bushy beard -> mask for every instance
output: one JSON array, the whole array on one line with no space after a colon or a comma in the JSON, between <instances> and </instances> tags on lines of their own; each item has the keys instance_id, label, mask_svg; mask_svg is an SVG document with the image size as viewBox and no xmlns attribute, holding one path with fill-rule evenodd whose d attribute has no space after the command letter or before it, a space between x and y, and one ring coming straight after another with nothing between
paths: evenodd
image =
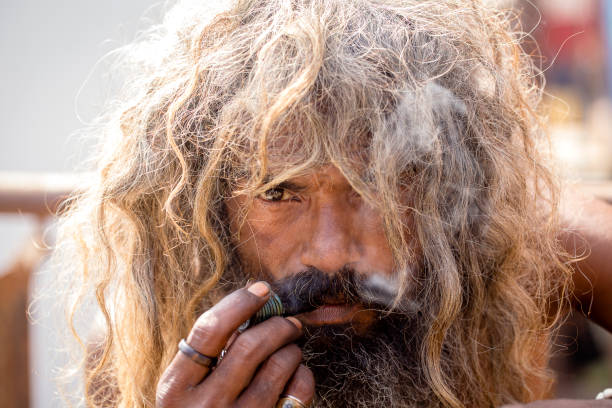
<instances>
[{"instance_id":1,"label":"bushy beard","mask_svg":"<svg viewBox=\"0 0 612 408\"><path fill-rule=\"evenodd\" d=\"M305 336L297 343L302 347L305 364L314 372L316 387L315 407L405 407L426 405L427 391L420 362L420 346L425 330L420 324L419 312L414 305L399 304L392 307L394 295L378 284L373 284L370 278L358 275L350 269L344 269L333 275L329 275L312 268L272 284L273 288L283 301L295 314L321 305L325 298L343 299L348 303L358 303L377 312L377 319L365 330L356 328L351 324L314 327L305 326Z\"/></svg>"},{"instance_id":2,"label":"bushy beard","mask_svg":"<svg viewBox=\"0 0 612 408\"><path fill-rule=\"evenodd\" d=\"M358 333L349 325L341 326L326 326L306 329L306 334L301 343L305 364L313 371L316 385L316 396L313 407L397 407L422 406L426 391L419 362L418 334L410 329L411 325L399 317L387 316L380 320L364 334Z\"/></svg>"}]
</instances>

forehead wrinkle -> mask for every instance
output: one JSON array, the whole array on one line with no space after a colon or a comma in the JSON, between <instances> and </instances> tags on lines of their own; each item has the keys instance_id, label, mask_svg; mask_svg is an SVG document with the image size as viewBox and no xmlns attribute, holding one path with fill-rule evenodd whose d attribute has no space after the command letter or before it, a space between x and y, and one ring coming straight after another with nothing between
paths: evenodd
<instances>
[{"instance_id":1,"label":"forehead wrinkle","mask_svg":"<svg viewBox=\"0 0 612 408\"><path fill-rule=\"evenodd\" d=\"M313 182L313 186L318 189L328 192L337 191L347 191L353 189L349 182L339 169L334 164L328 164L317 169L312 176ZM337 174L330 174L331 171Z\"/></svg>"}]
</instances>

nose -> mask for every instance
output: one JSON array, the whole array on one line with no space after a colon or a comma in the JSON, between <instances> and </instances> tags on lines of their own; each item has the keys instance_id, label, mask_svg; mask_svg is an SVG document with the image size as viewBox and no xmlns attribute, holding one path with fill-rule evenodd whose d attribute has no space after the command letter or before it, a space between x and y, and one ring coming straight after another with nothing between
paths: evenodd
<instances>
[{"instance_id":1,"label":"nose","mask_svg":"<svg viewBox=\"0 0 612 408\"><path fill-rule=\"evenodd\" d=\"M338 202L321 203L312 213L306 234L306 238L301 256L301 264L307 267L315 267L325 273L333 274L348 264L353 264L359 261L359 238L354 227L354 215L351 208Z\"/></svg>"}]
</instances>

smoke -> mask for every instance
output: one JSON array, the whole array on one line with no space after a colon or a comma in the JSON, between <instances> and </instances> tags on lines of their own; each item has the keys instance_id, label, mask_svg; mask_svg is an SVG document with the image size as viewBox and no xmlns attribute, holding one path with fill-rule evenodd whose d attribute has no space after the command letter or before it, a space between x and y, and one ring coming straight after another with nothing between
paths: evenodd
<instances>
[{"instance_id":1,"label":"smoke","mask_svg":"<svg viewBox=\"0 0 612 408\"><path fill-rule=\"evenodd\" d=\"M458 118L465 117L467 113L466 105L447 88L434 81L430 81L422 87L414 90L406 90L401 93L395 109L385 120L375 136L382 145L394 150L385 152L388 157L395 157L405 167L422 164L434 153L442 138L447 137L455 143L460 139L460 129L456 122Z\"/></svg>"},{"instance_id":2,"label":"smoke","mask_svg":"<svg viewBox=\"0 0 612 408\"><path fill-rule=\"evenodd\" d=\"M447 234L454 235L461 226L473 226L482 222L483 208L478 207L479 197L486 193L487 179L479 151L480 147L476 138L470 136L469 125L469 115L466 103L448 88L436 81L430 81L421 87L401 92L396 106L393 112L387 116L373 137L381 156L375 162L383 164L383 173L390 175L410 174L415 178L437 180L438 184L423 186L432 196L436 189L443 201L438 203ZM411 189L409 178L398 179L399 184L406 183L405 188Z\"/></svg>"}]
</instances>

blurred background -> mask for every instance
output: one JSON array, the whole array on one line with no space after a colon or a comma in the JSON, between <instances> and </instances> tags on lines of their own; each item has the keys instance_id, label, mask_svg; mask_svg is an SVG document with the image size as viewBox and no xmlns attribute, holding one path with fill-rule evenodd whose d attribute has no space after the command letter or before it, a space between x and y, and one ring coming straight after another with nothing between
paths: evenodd
<instances>
[{"instance_id":1,"label":"blurred background","mask_svg":"<svg viewBox=\"0 0 612 408\"><path fill-rule=\"evenodd\" d=\"M100 109L109 92L104 54L131 41L139 30L159 20L161 6L150 0L119 1L63 0L52 2L25 0L3 0L0 4L0 103L2 123L0 158L0 316L3 327L0 331L0 407L60 407L65 405L56 393L52 379L63 362L62 345L55 333L63 317L45 313L51 305L42 305L33 312L34 325L27 322L25 312L29 294L44 287L53 279L53 272L45 268L46 244L53 244L53 211L58 201L78 183L78 175L92 147L91 143L80 138L78 130L84 128ZM602 196L612 197L612 0L497 0L500 8L514 8L518 13L524 31L532 33L523 44L546 74L547 85L544 104L550 123L551 136L561 169L568 179L579 182ZM612 336L578 316L570 318L560 339L558 356L553 363L559 377L556 393L560 397L591 398L604 388L612 386Z\"/></svg>"},{"instance_id":2,"label":"blurred background","mask_svg":"<svg viewBox=\"0 0 612 408\"><path fill-rule=\"evenodd\" d=\"M83 161L88 157L92 144L77 134L99 111L109 91L103 58L108 52L133 40L138 31L159 20L160 8L154 0L65 0L51 1L29 0L1 0L0 6L0 115L2 122L0 157L0 339L0 407L62 407L66 405L57 394L52 379L58 376L57 368L65 363L64 346L56 334L65 317L50 313L52 300L48 300L33 311L34 324L26 325L25 308L28 294L42 290L53 278L53 272L43 265L47 255L43 245L53 243L52 218L46 216L65 192L71 190L75 183L74 172L83 170Z\"/></svg>"},{"instance_id":3,"label":"blurred background","mask_svg":"<svg viewBox=\"0 0 612 408\"><path fill-rule=\"evenodd\" d=\"M546 80L546 93L542 103L548 117L551 138L561 172L569 182L577 182L601 196L611 199L612 156L612 0L520 0L512 3L518 12L524 30L532 33L532 39L525 39L524 48L534 56L536 63L544 72ZM557 353L550 365L557 371L556 396L566 398L592 398L604 388L612 387L612 335L596 325L587 321L580 313L575 313L567 321L556 341Z\"/></svg>"}]
</instances>

